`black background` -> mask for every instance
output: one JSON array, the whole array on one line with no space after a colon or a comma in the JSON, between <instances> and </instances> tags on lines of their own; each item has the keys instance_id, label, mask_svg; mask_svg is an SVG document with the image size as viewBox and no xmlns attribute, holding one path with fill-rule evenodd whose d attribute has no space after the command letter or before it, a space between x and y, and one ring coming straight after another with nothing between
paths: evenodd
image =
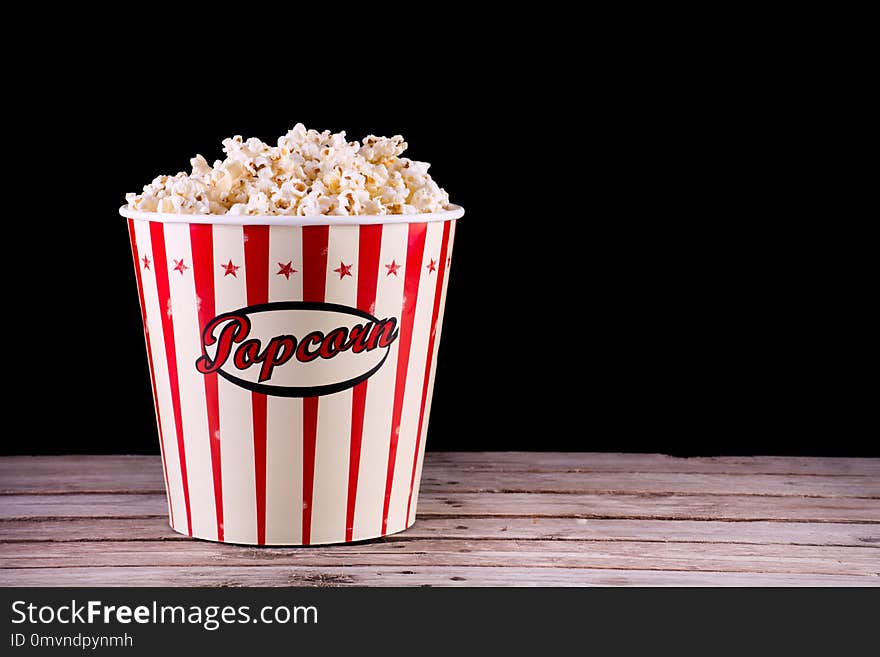
<instances>
[{"instance_id":1,"label":"black background","mask_svg":"<svg viewBox=\"0 0 880 657\"><path fill-rule=\"evenodd\" d=\"M117 213L125 192L138 190L156 175L185 169L195 152L215 160L223 137L240 134L272 141L298 121L316 129L346 130L350 139L401 133L410 144L407 156L432 163L431 174L468 213L459 224L428 441L428 449L653 451L677 454L780 454L880 455L868 411L876 403L864 334L871 305L877 302L867 267L842 240L853 239L848 220L810 207L811 190L792 185L802 157L800 130L812 121L794 110L788 92L766 77L746 82L727 72L677 69L640 59L569 66L565 71L514 52L446 52L441 61L427 61L420 49L406 48L329 63L321 50L303 58L287 52L266 76L258 47L252 57L233 56L219 44L183 54L127 42L81 39L60 49L52 66L9 73L19 115L8 136L15 185L6 185L7 235L4 360L22 397L23 426L3 441L3 453L157 453L151 396L126 227Z\"/></svg>"}]
</instances>

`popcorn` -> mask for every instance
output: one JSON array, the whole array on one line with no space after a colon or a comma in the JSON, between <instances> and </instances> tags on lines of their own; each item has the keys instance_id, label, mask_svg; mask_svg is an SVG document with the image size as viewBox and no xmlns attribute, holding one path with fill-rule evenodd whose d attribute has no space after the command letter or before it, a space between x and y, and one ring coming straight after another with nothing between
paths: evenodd
<instances>
[{"instance_id":1,"label":"popcorn","mask_svg":"<svg viewBox=\"0 0 880 657\"><path fill-rule=\"evenodd\" d=\"M125 194L129 209L140 211L187 214L281 215L295 216L412 214L436 212L448 209L448 195L428 174L429 164L399 157L408 146L400 135L389 138L368 135L361 144L347 141L344 133L318 132L297 124L272 147L256 138L244 140L240 135L222 141L226 159L209 164L201 154L190 159L191 173L158 176L138 194Z\"/></svg>"}]
</instances>

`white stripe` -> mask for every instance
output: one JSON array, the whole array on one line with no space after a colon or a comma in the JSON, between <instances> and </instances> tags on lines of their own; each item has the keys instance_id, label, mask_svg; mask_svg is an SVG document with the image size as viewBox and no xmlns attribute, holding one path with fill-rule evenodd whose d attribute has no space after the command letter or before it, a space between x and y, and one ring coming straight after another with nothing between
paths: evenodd
<instances>
[{"instance_id":1,"label":"white stripe","mask_svg":"<svg viewBox=\"0 0 880 657\"><path fill-rule=\"evenodd\" d=\"M440 303L436 325L434 326L435 336L432 360L426 399L419 456L415 477L408 526L415 522L416 516L416 510L426 446L426 441L434 387L445 306L446 295L449 279L450 268L447 264L442 285ZM451 224L446 257L451 258L456 221L452 220Z\"/></svg>"},{"instance_id":2,"label":"white stripe","mask_svg":"<svg viewBox=\"0 0 880 657\"><path fill-rule=\"evenodd\" d=\"M310 543L343 542L345 534L352 406L352 392L350 388L341 392L320 397L318 414ZM329 233L325 301L355 307L357 302L359 226L330 226ZM340 278L340 273L333 270L341 267L342 263L351 267L350 274Z\"/></svg>"},{"instance_id":3,"label":"white stripe","mask_svg":"<svg viewBox=\"0 0 880 657\"><path fill-rule=\"evenodd\" d=\"M224 537L227 542L257 543L256 497L251 392L229 382L218 375L218 392L221 453L221 465L224 511ZM247 306L246 275L244 253L243 230L241 226L213 226L213 253L215 296L215 311L218 315ZM225 275L219 263L226 263L230 260L240 268L235 277Z\"/></svg>"},{"instance_id":4,"label":"white stripe","mask_svg":"<svg viewBox=\"0 0 880 657\"><path fill-rule=\"evenodd\" d=\"M140 258L147 257L150 261L150 269L144 269L142 259L139 264L141 271L145 311L152 352L157 401L162 429L162 437L168 486L168 500L174 515L173 529L184 534L188 533L182 478L180 468L174 415L162 324L162 319L154 270L164 263L156 263L153 257L149 222L135 220L134 224L136 240Z\"/></svg>"},{"instance_id":5,"label":"white stripe","mask_svg":"<svg viewBox=\"0 0 880 657\"><path fill-rule=\"evenodd\" d=\"M302 444L303 440L302 399L267 396L266 519L266 544L300 543L302 539ZM302 300L302 227L271 226L269 241L269 302ZM287 277L278 273L281 265L289 263L296 272Z\"/></svg>"},{"instance_id":6,"label":"white stripe","mask_svg":"<svg viewBox=\"0 0 880 657\"><path fill-rule=\"evenodd\" d=\"M388 534L407 528L407 506L413 469L416 436L426 364L428 342L433 308L434 294L438 271L428 272L427 265L433 259L436 267L438 263L442 237L443 223L428 223L422 263L420 272L419 285L403 402L402 413L387 527Z\"/></svg>"},{"instance_id":7,"label":"white stripe","mask_svg":"<svg viewBox=\"0 0 880 657\"><path fill-rule=\"evenodd\" d=\"M393 342L386 362L368 381L362 439L354 522L353 541L381 535L382 516L386 479L399 343L399 339ZM374 315L380 319L394 317L400 321L404 286L408 236L408 225L384 225L382 233L381 250ZM400 266L396 275L390 274L386 266L393 261Z\"/></svg>"},{"instance_id":8,"label":"white stripe","mask_svg":"<svg viewBox=\"0 0 880 657\"><path fill-rule=\"evenodd\" d=\"M216 514L204 378L195 368L195 362L201 354L200 328L198 321L198 304L195 289L189 227L185 224L168 224L164 226L166 251L169 269L170 307L172 315L178 371L179 389L190 499L193 536L213 540L217 538ZM174 262L182 260L188 268L181 273L173 270Z\"/></svg>"}]
</instances>

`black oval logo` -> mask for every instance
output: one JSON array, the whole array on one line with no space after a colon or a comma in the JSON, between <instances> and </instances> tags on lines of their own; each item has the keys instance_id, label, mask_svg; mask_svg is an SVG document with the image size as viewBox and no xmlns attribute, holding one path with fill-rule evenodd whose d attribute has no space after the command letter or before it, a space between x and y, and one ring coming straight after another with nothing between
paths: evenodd
<instances>
[{"instance_id":1,"label":"black oval logo","mask_svg":"<svg viewBox=\"0 0 880 657\"><path fill-rule=\"evenodd\" d=\"M381 319L356 308L330 303L284 301L250 306L216 316L202 328L202 354L195 362L197 370L203 374L216 373L242 388L268 395L286 397L308 397L332 394L350 388L367 379L381 368L388 356L391 345L399 336L398 319L393 317Z\"/></svg>"}]
</instances>

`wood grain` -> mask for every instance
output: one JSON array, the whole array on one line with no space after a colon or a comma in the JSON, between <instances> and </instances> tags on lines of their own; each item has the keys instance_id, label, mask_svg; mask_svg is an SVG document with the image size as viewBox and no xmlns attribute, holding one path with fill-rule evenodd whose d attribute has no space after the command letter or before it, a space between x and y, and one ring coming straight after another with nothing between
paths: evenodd
<instances>
[{"instance_id":1,"label":"wood grain","mask_svg":"<svg viewBox=\"0 0 880 657\"><path fill-rule=\"evenodd\" d=\"M699 473L838 475L880 476L880 459L852 458L822 458L778 456L718 457L695 457L683 458L654 454L529 452L431 452L431 464L453 464L463 471L471 469L499 471L533 472L580 471Z\"/></svg>"},{"instance_id":2,"label":"wood grain","mask_svg":"<svg viewBox=\"0 0 880 657\"><path fill-rule=\"evenodd\" d=\"M213 544L200 541L171 542L151 541L116 542L99 544L101 566L135 567L146 564L157 566L255 566L281 565L302 566L416 566L427 559L435 566L479 566L533 568L543 567L639 569L650 563L652 569L657 570L839 574L880 576L880 554L876 550L839 547L642 542L638 541L599 542L594 541L442 540L404 540L306 549L293 548L260 548ZM43 543L37 550L31 544L19 543L6 546L0 555L0 568L36 568L87 567L95 565L96 544L92 542Z\"/></svg>"},{"instance_id":3,"label":"wood grain","mask_svg":"<svg viewBox=\"0 0 880 657\"><path fill-rule=\"evenodd\" d=\"M729 520L768 520L822 522L880 522L880 501L849 498L806 498L747 496L714 496L663 494L570 494L562 495L539 493L455 493L426 492L419 497L418 510L419 516L505 516L599 518ZM0 497L0 520L51 517L126 517L163 516L168 512L164 494L102 494L39 495L7 495Z\"/></svg>"},{"instance_id":4,"label":"wood grain","mask_svg":"<svg viewBox=\"0 0 880 657\"><path fill-rule=\"evenodd\" d=\"M783 482L753 477L757 475L779 475L796 482L792 475L815 477L858 477L876 493L877 479L880 475L880 459L773 457L676 458L662 455L628 454L552 453L499 452L487 453L435 452L429 454L425 464L423 478L450 481L473 479L473 471L480 471L479 481L495 486L504 472L543 474L574 473L687 474L732 475L718 481L729 481L731 485L751 485L750 480L774 486ZM121 491L162 492L164 488L160 460L153 456L123 456L0 457L0 492L114 492ZM524 481L519 477L501 479L507 488ZM710 477L695 481L716 485ZM758 484L756 490L763 493L773 493ZM541 480L528 478L529 485L534 486ZM748 490L726 490L722 487L723 492L752 492ZM647 485L641 480L629 478L624 481L638 481L640 485ZM649 481L677 481L663 478Z\"/></svg>"},{"instance_id":5,"label":"wood grain","mask_svg":"<svg viewBox=\"0 0 880 657\"><path fill-rule=\"evenodd\" d=\"M735 522L712 521L500 517L455 518L421 516L416 524L404 533L383 539L390 542L404 536L408 539L466 539L475 540L498 539L539 540L648 541L704 543L732 543L774 545L818 545L880 548L880 524L819 523L748 521ZM150 540L159 541L187 541L191 539L171 530L166 517L74 518L0 521L0 542L49 542Z\"/></svg>"},{"instance_id":6,"label":"wood grain","mask_svg":"<svg viewBox=\"0 0 880 657\"><path fill-rule=\"evenodd\" d=\"M424 468L421 491L429 492L479 493L483 492L554 493L558 494L669 493L711 495L734 495L803 496L880 498L880 477L857 475L830 475L703 473L573 471L531 472L524 478L521 472L485 470L476 477L454 465L429 463ZM37 475L30 474L29 464L35 461L18 457L19 466L13 470L0 466L0 494L137 493L164 493L164 483L160 464L151 457L106 457L108 462L99 462L100 467L90 471L83 467L71 468L60 462L41 464Z\"/></svg>"},{"instance_id":7,"label":"wood grain","mask_svg":"<svg viewBox=\"0 0 880 657\"><path fill-rule=\"evenodd\" d=\"M218 587L258 586L274 587L305 586L487 586L512 587L550 586L559 587L601 586L859 586L878 586L877 578L851 575L786 574L754 572L745 573L598 569L480 567L445 567L419 565L402 569L398 567L362 566L326 568L282 566L244 567L117 567L30 569L16 569L0 571L0 582L7 586L43 587L64 585L69 586L195 586Z\"/></svg>"},{"instance_id":8,"label":"wood grain","mask_svg":"<svg viewBox=\"0 0 880 657\"><path fill-rule=\"evenodd\" d=\"M130 456L0 457L0 585L341 586L502 586L673 585L696 586L880 586L880 460L755 457L680 459L661 455L512 453L433 453L426 460L416 526L406 532L380 540L318 548L258 548L193 541L168 528L159 457Z\"/></svg>"}]
</instances>

